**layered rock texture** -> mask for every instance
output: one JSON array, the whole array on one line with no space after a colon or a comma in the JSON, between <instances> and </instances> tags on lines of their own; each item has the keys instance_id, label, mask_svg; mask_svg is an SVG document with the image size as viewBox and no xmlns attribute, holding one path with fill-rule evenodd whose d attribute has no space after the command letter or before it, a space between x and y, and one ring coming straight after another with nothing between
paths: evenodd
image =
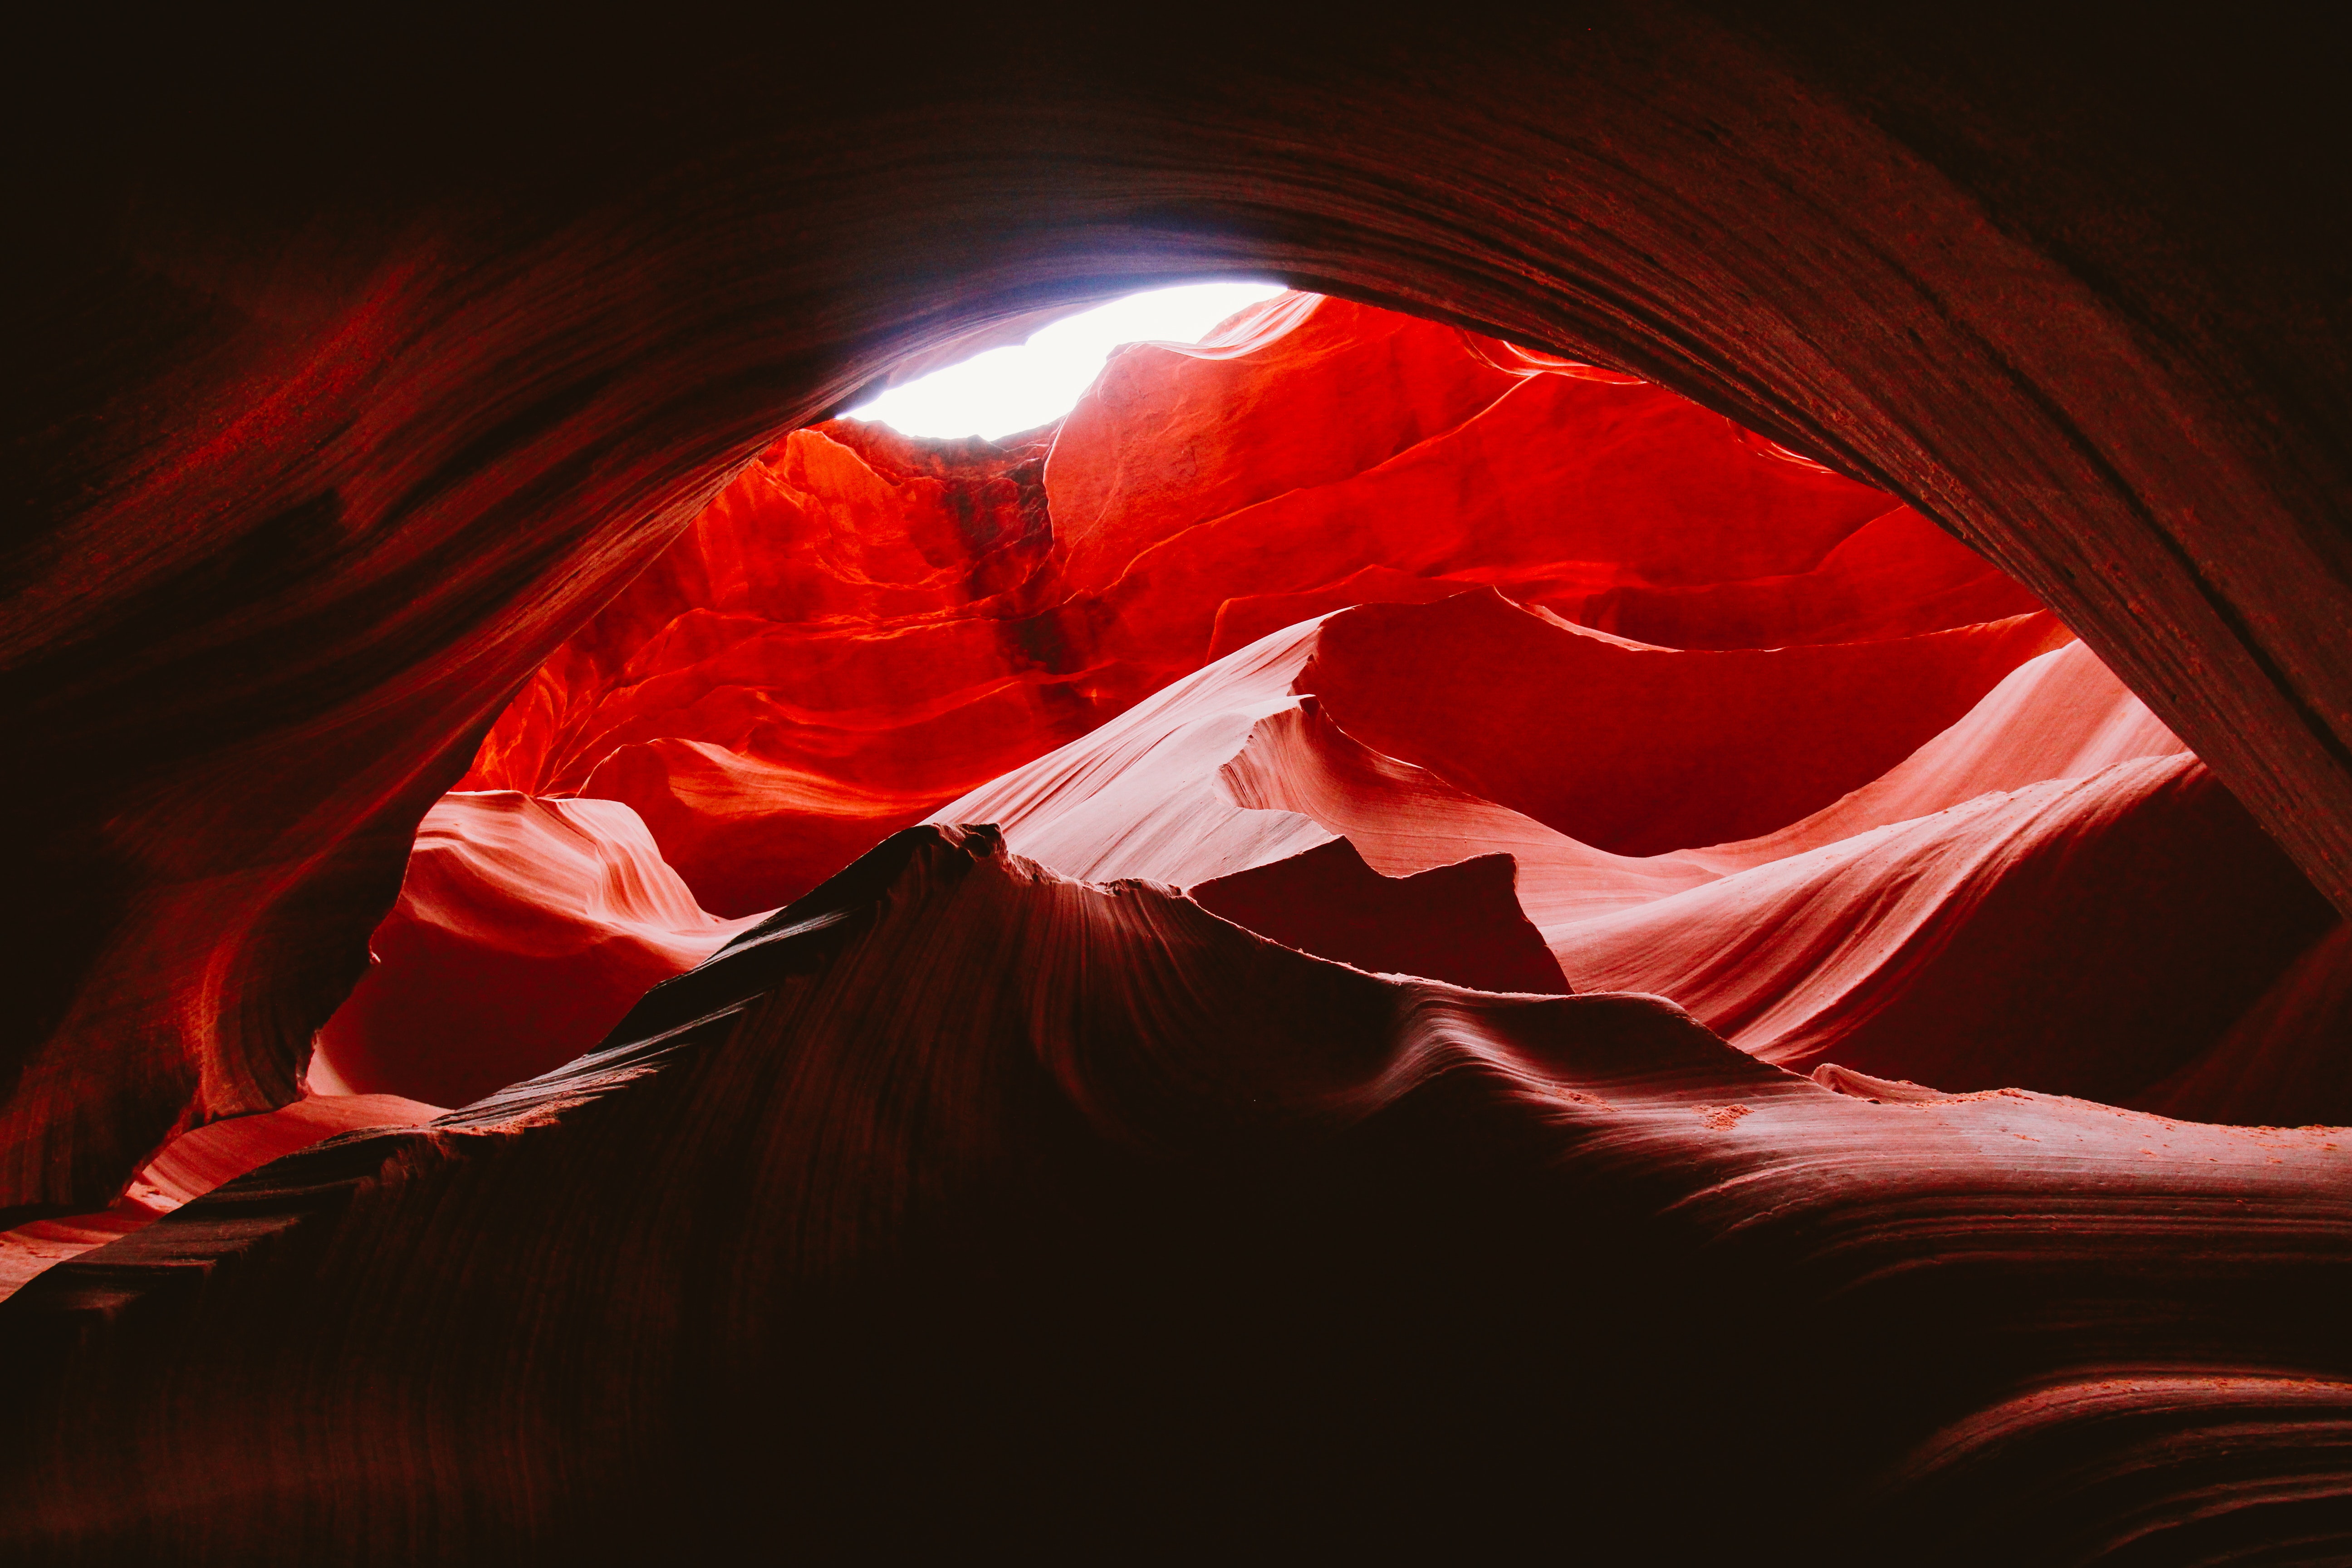
<instances>
[{"instance_id":1,"label":"layered rock texture","mask_svg":"<svg viewBox=\"0 0 2352 1568\"><path fill-rule=\"evenodd\" d=\"M458 786L616 799L635 809L705 907L732 917L777 908L930 808L1081 734L1204 663L1308 616L1369 600L1431 601L1485 585L1611 633L1700 649L1877 642L2040 610L2032 595L1907 508L1786 454L1685 400L1629 378L1528 354L1454 329L1311 295L1288 295L1245 312L1202 346L1138 345L1122 352L1059 426L1004 444L919 445L850 421L794 432L745 468L678 542L535 673ZM1594 691L1591 711L1623 728L1620 766L1655 766L1681 729L1686 767L1736 713L1781 737L1770 763L1799 793L1841 778L1817 805L1876 769L1828 752L1874 745L1889 763L1979 695L1979 669L1926 645L1875 656L1881 705L1909 710L1900 721L1853 724L1842 742L1788 725L1759 703L1771 685L1833 680L1847 655L1772 675L1754 660L1718 661L1658 689ZM1552 690L1486 682L1465 669L1461 684L1544 707ZM1749 815L1779 824L1782 800L1758 798ZM1464 658L1513 658L1511 649L1464 648ZM1625 779L1635 797L1664 780Z\"/></svg>"},{"instance_id":2,"label":"layered rock texture","mask_svg":"<svg viewBox=\"0 0 2352 1568\"><path fill-rule=\"evenodd\" d=\"M13 1562L495 1563L971 1556L1489 1560L1570 1551L1601 1562L2294 1563L2352 1558L2351 1060L2352 752L2352 366L2334 36L2317 23L1697 4L1292 19L1130 44L1091 11L798 17L790 28L409 27L332 51L212 16L97 37L29 22L11 144L25 150L0 578L0 795L16 826L0 1062L1 1555ZM1131 348L1059 427L1004 444L925 445L827 417L878 376L1161 278L1273 274L1300 288L1194 349Z\"/></svg>"},{"instance_id":3,"label":"layered rock texture","mask_svg":"<svg viewBox=\"0 0 2352 1568\"><path fill-rule=\"evenodd\" d=\"M1263 939L1150 882L1071 879L972 829L912 828L646 999L593 1055L420 1128L354 1135L279 1162L31 1284L8 1309L26 1346L4 1506L18 1549L289 1562L764 1550L887 1556L1007 1539L1072 1557L1131 1536L1153 1557L1245 1539L1251 1551L1495 1552L1572 1521L1611 1555L1662 1535L1667 1561L1797 1548L1825 1561L2075 1561L2134 1548L2334 1537L2352 1393L2336 1305L2352 1275L2352 1187L2338 1131L2209 1127L2012 1089L1958 1095L1829 1068L1804 1078L1756 1059L1655 996L1505 994L1357 971Z\"/></svg>"},{"instance_id":4,"label":"layered rock texture","mask_svg":"<svg viewBox=\"0 0 2352 1568\"><path fill-rule=\"evenodd\" d=\"M26 1546L133 1556L205 1540L235 1556L630 1552L673 1524L695 1552L738 1551L787 1510L803 1549L944 1551L976 1531L1129 1529L1172 1517L1165 1544L1195 1551L1237 1527L1275 1543L1496 1544L1532 1526L1528 1509L1472 1505L1498 1478L1574 1500L1613 1538L1699 1468L1725 1516L1687 1526L1684 1556L1737 1551L1755 1507L1834 1557L1895 1551L1927 1515L1983 1511L1935 1547L1957 1560L2014 1550L2034 1510L2106 1546L2148 1526L2189 1532L2249 1420L2301 1486L2334 1487L2308 1438L2352 1413L2352 1370L2280 1303L2352 1266L2352 1169L2328 1127L2221 1126L2279 1120L2290 1063L2339 1010L2349 966L2332 910L2191 752L2025 590L1913 512L1655 386L1381 310L1291 294L1240 316L1202 345L1136 345L1054 427L1002 444L921 442L840 421L791 433L550 659L424 820L400 893L292 1108L187 1133L110 1210L5 1237L16 1320L49 1370L28 1392L5 1516ZM1705 1340L1691 1292L1732 1300L1750 1331L1798 1335L1834 1301L1846 1370L1756 1364ZM2163 1288L2191 1294L2201 1325L2140 1324L2148 1213L2200 1247ZM1695 1437L1658 1391L1775 1411L1802 1448L1762 1458L1738 1424ZM460 1377L486 1390L459 1408L393 1401L364 1411L315 1381ZM1952 1364L1887 1385L1850 1315L1901 1322ZM1598 1369L1575 1346L1675 1326L1671 1368ZM2007 1209L2064 1173L2063 1227ZM1853 1477L1853 1496L1792 1501L1822 1466ZM256 1435L337 1412L283 1458ZM453 1490L399 1457L433 1451L458 1467ZM521 1258L453 1261L526 1226ZM1598 1305L1588 1270L1644 1275ZM1534 1410L1573 1412L1575 1437L1545 1439ZM1906 1273L1931 1256L1955 1287L1920 1288ZM2073 1480L2045 1453L2104 1456ZM1923 1226L1971 1237L1917 1253ZM2324 1104L2342 1075L2294 1075Z\"/></svg>"},{"instance_id":5,"label":"layered rock texture","mask_svg":"<svg viewBox=\"0 0 2352 1568\"><path fill-rule=\"evenodd\" d=\"M2179 741L2021 587L1911 511L1651 385L1396 313L1295 293L1245 311L1202 344L1129 347L1059 426L1004 443L918 443L851 421L794 432L747 468L675 546L538 671L422 832L402 901L374 939L372 972L321 1034L314 1082L457 1103L588 1049L648 984L698 963L744 920L803 896L876 840L920 818L1001 826L1013 848L1086 880L1149 878L1302 952L1493 990L1666 994L1746 1050L1802 1071L1821 1061L1969 1089L2017 1084L2121 1102L2206 1057L2333 922L2327 907ZM2183 1083L2164 1091L2176 1114L2230 1116Z\"/></svg>"}]
</instances>

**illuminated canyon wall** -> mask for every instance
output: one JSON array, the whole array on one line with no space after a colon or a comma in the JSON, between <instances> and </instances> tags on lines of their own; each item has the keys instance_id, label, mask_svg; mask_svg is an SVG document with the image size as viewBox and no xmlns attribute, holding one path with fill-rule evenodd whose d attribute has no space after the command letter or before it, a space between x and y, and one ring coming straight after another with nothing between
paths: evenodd
<instances>
[{"instance_id":1,"label":"illuminated canyon wall","mask_svg":"<svg viewBox=\"0 0 2352 1568\"><path fill-rule=\"evenodd\" d=\"M1251 48L1106 50L1087 29L948 24L909 51L825 28L709 51L484 34L454 65L398 40L343 58L287 117L248 51L81 49L113 75L37 112L97 147L86 188L34 189L24 530L0 553L17 908L0 1103L0 1331L18 1369L0 1431L0 1554L32 1562L590 1562L800 1553L1499 1557L1529 1542L1611 1561L2330 1563L2352 1543L2347 1017L2346 705L2341 260L2294 72L2332 51L2255 37L1706 6L1255 33ZM1132 350L1061 427L997 447L908 443L824 417L905 356L1143 278L1268 271L1346 300L1280 301L1203 352Z\"/></svg>"},{"instance_id":2,"label":"illuminated canyon wall","mask_svg":"<svg viewBox=\"0 0 2352 1568\"><path fill-rule=\"evenodd\" d=\"M372 971L321 1033L313 1082L457 1105L593 1047L650 984L700 962L753 918L803 897L883 837L924 819L1002 826L1010 847L1068 876L1201 887L1205 906L1324 957L1496 989L1664 994L1761 1059L1807 1071L1822 1063L1961 1090L2021 1086L2124 1103L2179 1071L2226 1096L2254 1068L2193 1070L2331 922L2327 907L2166 729L2016 584L1910 511L1656 387L1394 313L1294 294L1246 311L1202 346L1129 348L1057 427L1004 443L916 443L852 422L796 431L748 468L671 549L535 674L424 830L402 900L374 938ZM1497 880L1484 895L1410 879L1485 857ZM2329 1079L2240 1119L2307 1119Z\"/></svg>"}]
</instances>

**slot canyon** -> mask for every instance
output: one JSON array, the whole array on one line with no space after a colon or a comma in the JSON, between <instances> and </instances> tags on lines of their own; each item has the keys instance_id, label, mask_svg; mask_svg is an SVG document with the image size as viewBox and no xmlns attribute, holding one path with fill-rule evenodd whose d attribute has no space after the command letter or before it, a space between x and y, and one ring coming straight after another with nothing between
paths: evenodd
<instances>
[{"instance_id":1,"label":"slot canyon","mask_svg":"<svg viewBox=\"0 0 2352 1568\"><path fill-rule=\"evenodd\" d=\"M1004 1551L1053 1560L2236 1564L2352 1563L2352 238L2333 19L1675 2L1401 18L1202 14L1149 38L1076 6L668 26L389 24L362 44L207 17L113 39L53 18L25 36L49 72L13 103L26 241L9 419L16 521L0 547L11 1001L0 1039L0 1558L57 1563L897 1562ZM1139 289L1219 278L1280 282L1193 341L1120 345L1064 416L999 439L902 435L861 401Z\"/></svg>"}]
</instances>

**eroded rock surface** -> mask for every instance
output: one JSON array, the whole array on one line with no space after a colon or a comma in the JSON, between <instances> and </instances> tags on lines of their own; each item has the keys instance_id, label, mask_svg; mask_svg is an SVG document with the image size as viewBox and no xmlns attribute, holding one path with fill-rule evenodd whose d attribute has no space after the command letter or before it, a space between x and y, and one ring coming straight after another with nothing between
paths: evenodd
<instances>
[{"instance_id":1,"label":"eroded rock surface","mask_svg":"<svg viewBox=\"0 0 2352 1568\"><path fill-rule=\"evenodd\" d=\"M1691 1563L1799 1552L1819 1561L2081 1561L2144 1539L2239 1541L2333 1529L2352 1377L2334 1304L2352 1279L2352 1173L2337 1131L2217 1128L2015 1089L1960 1095L1761 1063L1656 997L1503 995L1360 973L1260 939L1148 882L1081 883L1008 851L991 830L912 828L645 999L597 1053L422 1127L350 1137L270 1165L32 1282L0 1314L29 1357L15 1394L1 1513L12 1550L254 1563L688 1552L944 1550L980 1538L1086 1542L1151 1523L1152 1547L1488 1551L1571 1521L1583 1542Z\"/></svg>"},{"instance_id":2,"label":"eroded rock surface","mask_svg":"<svg viewBox=\"0 0 2352 1568\"><path fill-rule=\"evenodd\" d=\"M0 799L15 829L0 1062L0 1202L15 1217L187 1193L194 1201L37 1279L5 1311L5 1554L142 1561L514 1561L991 1547L1490 1555L1535 1537L1618 1561L2331 1562L2346 1556L2342 1167L2333 1131L2200 1125L2033 1092L2055 1084L2250 1124L2343 1118L2344 940L2235 804L2352 908L2344 204L2329 186L2341 41L2272 16L2119 27L2104 16L1699 4L1527 16L1466 8L1116 48L1101 30L968 14L885 48L856 12L724 37L476 21L462 48L418 27L296 63L210 15L55 43L28 20L9 444L16 516L0 545ZM1036 579L959 574L1063 498L1068 619L963 626L858 703L798 709L832 747L583 728L588 777L501 783L628 804L710 908L614 920L593 879L505 877L545 931L670 964L959 789L986 797L1020 856L961 828L922 832L654 996L596 1055L459 1111L299 1095L311 1037L358 981L425 818L513 693L764 452L809 424L908 355L1162 276L1264 272L1477 327L1465 362L1399 328L1318 405L1257 375L1282 339L1129 361L1138 405L1081 411L1100 455L1165 428L1158 462L1019 474L1024 453L857 455L966 495L838 579L933 572L942 625ZM1823 749L1785 792L1682 767L1654 837L1609 784L1497 770L1475 672L1430 664L1438 700L1388 710L1326 653L1396 612L1560 617L1676 659L1920 641L2004 647L1896 731L1836 723L1839 692L1773 689ZM1253 935L1174 891L1349 851L1398 885L1507 852L1521 911L1582 995L1509 995L1366 973ZM1675 574L1641 528L1563 551L1528 496L1696 497L1728 520L1759 495L1717 461L1580 468L1618 433L1700 428L1658 385L1739 414L1745 454L1832 502L1881 503L1791 449L1906 497L2032 589L2030 598L1908 512L1776 511L1780 531L1712 540L1735 567ZM1217 364L1229 404L1314 408L1320 438L1296 449L1151 391L1190 382L1179 359ZM1022 659L996 702L1010 729L952 722L970 674ZM571 1046L477 1037L458 1065L497 1078ZM1434 374L1421 398L1356 397L1390 352ZM417 1116L206 1186L311 1131ZM1658 730L1591 748L1601 763L1697 731L1662 693ZM1984 632L2041 603L2089 647ZM749 686L836 668L815 638ZM1677 987L1701 1023L1595 983ZM891 702L938 669L939 725ZM1559 426L1589 443L1529 453L1510 434ZM771 849L738 798L795 820Z\"/></svg>"}]
</instances>

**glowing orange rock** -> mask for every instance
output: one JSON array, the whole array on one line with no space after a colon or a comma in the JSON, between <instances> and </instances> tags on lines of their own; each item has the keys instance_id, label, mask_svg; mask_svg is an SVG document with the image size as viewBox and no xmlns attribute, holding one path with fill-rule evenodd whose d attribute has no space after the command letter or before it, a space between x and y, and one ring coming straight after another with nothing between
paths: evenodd
<instances>
[{"instance_id":1,"label":"glowing orange rock","mask_svg":"<svg viewBox=\"0 0 2352 1568\"><path fill-rule=\"evenodd\" d=\"M931 794L892 794L703 742L666 737L620 746L599 762L582 786L583 796L618 802L632 807L660 847L663 857L707 909L726 917L749 916L776 906L776 892L811 888L888 833L918 821L934 803Z\"/></svg>"},{"instance_id":2,"label":"glowing orange rock","mask_svg":"<svg viewBox=\"0 0 2352 1568\"><path fill-rule=\"evenodd\" d=\"M651 984L696 964L743 925L707 915L664 862L634 812L614 801L537 799L509 791L445 796L424 819L398 904L372 937L370 972L320 1033L310 1075L314 1089L401 1095L437 1104L462 1105L492 1089L558 1065L592 1047Z\"/></svg>"},{"instance_id":3,"label":"glowing orange rock","mask_svg":"<svg viewBox=\"0 0 2352 1568\"><path fill-rule=\"evenodd\" d=\"M310 1095L273 1111L213 1122L174 1139L146 1163L122 1196L102 1212L27 1223L0 1234L0 1299L5 1299L37 1274L58 1263L131 1234L232 1180L270 1162L337 1135L365 1129L417 1125L442 1113L442 1108L387 1094Z\"/></svg>"},{"instance_id":4,"label":"glowing orange rock","mask_svg":"<svg viewBox=\"0 0 2352 1568\"><path fill-rule=\"evenodd\" d=\"M2329 909L2192 755L2126 761L2084 779L2060 779L1982 795L1952 808L1754 867L1665 899L1548 933L1579 990L1642 991L1671 996L1744 1050L1801 1072L1825 1058L1873 1074L1970 1090L2013 1085L2116 1102L2145 1088L2214 1042L2329 920Z\"/></svg>"},{"instance_id":5,"label":"glowing orange rock","mask_svg":"<svg viewBox=\"0 0 2352 1568\"><path fill-rule=\"evenodd\" d=\"M1491 595L1465 595L1432 606L1369 608L1336 618L1323 630L1315 664L1300 678L1340 727L1360 741L1604 850L1639 856L1752 837L1787 825L1864 785L1962 716L2019 663L2072 639L2047 614L1882 642L1713 652L1661 649L1624 642L1521 610Z\"/></svg>"},{"instance_id":6,"label":"glowing orange rock","mask_svg":"<svg viewBox=\"0 0 2352 1568\"><path fill-rule=\"evenodd\" d=\"M1002 823L1009 847L1073 876L1173 880L1217 909L1223 889L1299 863L1318 835L1343 837L1372 871L1409 879L1486 855L1515 861L1517 899L1577 990L1662 994L1753 1055L1803 1071L1821 1062L1964 1090L2010 1085L2114 1100L2137 1093L2215 1044L2329 919L2327 907L2179 742L2075 642L2040 653L2053 633L2035 616L1885 643L1706 655L1643 648L1556 625L1486 595L1429 605L1355 609L1271 637L1175 685L1097 733L941 809L939 819ZM1271 900L1257 910L1295 945L1320 952L1312 923ZM1316 915L1343 923L1377 900L1332 888ZM1561 829L1582 822L1594 837L1629 823L1656 841L1602 847ZM2314 982L2273 1012L2338 1006L2326 982ZM1955 707L1963 710L1889 767L1879 759ZM1807 805L1865 766L1883 770L1812 811ZM1471 787L1532 798L1549 824ZM1765 832L1718 840L1742 821Z\"/></svg>"},{"instance_id":7,"label":"glowing orange rock","mask_svg":"<svg viewBox=\"0 0 2352 1568\"><path fill-rule=\"evenodd\" d=\"M322 1079L461 1100L587 1047L635 994L912 821L998 824L1010 847L1067 877L1171 883L1262 935L1340 962L1497 989L1657 991L1768 1060L1975 1087L1999 1080L2113 1097L2139 1091L2212 1046L2324 918L2299 879L2164 728L2015 584L1912 512L1652 386L1376 310L1293 294L1245 311L1203 345L1130 345L1057 428L1008 442L918 443L849 422L793 433L742 473L678 545L550 661L486 742L470 782L579 799L457 795L434 819L370 979L320 1038ZM628 866L640 897L596 902L606 866ZM2201 936L2195 908L2226 910L2232 941ZM455 1011L476 1019L464 1041L430 1021Z\"/></svg>"},{"instance_id":8,"label":"glowing orange rock","mask_svg":"<svg viewBox=\"0 0 2352 1568\"><path fill-rule=\"evenodd\" d=\"M1294 294L1246 310L1201 345L1138 344L1117 353L1062 424L1044 480L1072 584L1098 590L1118 581L1144 552L1196 525L1284 495L1338 484L1455 429L1511 389L1518 378L1466 348L1459 332L1412 318L1351 303Z\"/></svg>"},{"instance_id":9,"label":"glowing orange rock","mask_svg":"<svg viewBox=\"0 0 2352 1568\"><path fill-rule=\"evenodd\" d=\"M1098 725L1211 659L1307 617L1361 602L1426 603L1478 584L1634 636L1669 630L1696 648L1895 638L2035 610L2031 595L1922 520L1660 389L1374 308L1294 293L1245 310L1203 345L1135 344L1120 352L1059 427L1006 443L921 443L849 421L793 433L744 470L672 550L543 667L484 743L466 786L627 801L705 907L733 917L784 903L885 833Z\"/></svg>"}]
</instances>

